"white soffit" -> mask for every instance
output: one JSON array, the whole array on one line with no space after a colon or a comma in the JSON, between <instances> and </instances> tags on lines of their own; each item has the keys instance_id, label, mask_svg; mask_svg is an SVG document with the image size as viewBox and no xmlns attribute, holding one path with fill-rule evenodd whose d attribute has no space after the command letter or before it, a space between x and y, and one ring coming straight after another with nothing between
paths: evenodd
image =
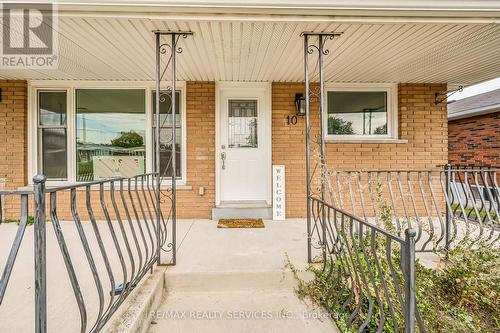
<instances>
[{"instance_id":1,"label":"white soffit","mask_svg":"<svg viewBox=\"0 0 500 333\"><path fill-rule=\"evenodd\" d=\"M301 31L342 31L343 36L327 43L330 53L325 59L325 77L327 81L346 82L441 82L467 85L500 76L500 24L430 23L409 23L273 22L241 20L237 21L179 20L121 17L87 17L63 15L59 18L59 46L60 66L58 70L0 70L0 78L6 79L77 80L154 80L154 37L151 30L191 30L195 35L180 42L184 52L178 55L178 75L180 80L231 81L303 81L303 40L300 36Z\"/></svg>"}]
</instances>

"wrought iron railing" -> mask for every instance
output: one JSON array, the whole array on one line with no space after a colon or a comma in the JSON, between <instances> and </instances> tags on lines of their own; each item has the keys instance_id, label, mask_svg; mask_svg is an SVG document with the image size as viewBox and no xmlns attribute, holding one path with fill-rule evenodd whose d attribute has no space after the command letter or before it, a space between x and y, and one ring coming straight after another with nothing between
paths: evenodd
<instances>
[{"instance_id":1,"label":"wrought iron railing","mask_svg":"<svg viewBox=\"0 0 500 333\"><path fill-rule=\"evenodd\" d=\"M345 325L348 331L353 327L359 332L415 332L416 325L423 332L423 324L416 307L415 292L415 243L416 231L412 229L405 229L403 239L371 223L356 217L315 197L310 197L312 210L312 231L318 241L312 244L322 252L321 268L316 270L316 283L321 291L320 300L322 304L336 321Z\"/></svg>"},{"instance_id":2,"label":"wrought iron railing","mask_svg":"<svg viewBox=\"0 0 500 333\"><path fill-rule=\"evenodd\" d=\"M481 241L494 242L499 240L500 216L500 190L497 179L498 169L454 169L447 166L443 169L423 170L361 170L341 171L324 169L326 188L325 201L355 216L401 236L406 228L414 228L417 232L417 251L432 251L439 247L449 247L457 243L466 241L471 244ZM319 192L320 184L314 187ZM322 181L317 177L317 182Z\"/></svg>"},{"instance_id":3,"label":"wrought iron railing","mask_svg":"<svg viewBox=\"0 0 500 333\"><path fill-rule=\"evenodd\" d=\"M366 331L425 332L425 328L416 306L415 293L415 256L419 252L449 249L459 244L463 246L473 246L480 243L498 247L499 233L499 189L496 169L454 169L447 165L444 169L424 170L380 170L332 171L319 161L313 172L309 200L311 209L308 224L308 249L311 261L322 265L317 272L316 283L321 283L323 305L337 321L362 332Z\"/></svg>"},{"instance_id":4,"label":"wrought iron railing","mask_svg":"<svg viewBox=\"0 0 500 333\"><path fill-rule=\"evenodd\" d=\"M35 332L46 332L48 305L51 296L47 292L47 284L54 286L69 280L78 312L79 321L73 330L83 332L97 332L102 328L148 272L159 262L163 252L173 251L172 234L169 226L170 214L165 218L157 209L156 174L151 173L128 178L116 178L45 189L45 176L34 177L34 189L25 191L0 191L3 201L16 201L20 211L16 234L4 266L0 283L0 315L6 297L15 297L16 291L8 288L9 283L16 276L12 274L24 236L29 224L33 221L34 247L34 266ZM55 281L49 278L54 276L57 260L62 261L60 274ZM32 299L27 301L25 309L31 309ZM169 210L167 205L162 211Z\"/></svg>"}]
</instances>

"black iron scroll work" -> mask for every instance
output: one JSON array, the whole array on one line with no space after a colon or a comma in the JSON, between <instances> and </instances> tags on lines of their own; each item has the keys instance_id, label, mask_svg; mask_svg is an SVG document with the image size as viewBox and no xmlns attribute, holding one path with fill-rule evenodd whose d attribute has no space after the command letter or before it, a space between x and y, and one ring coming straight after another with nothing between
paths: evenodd
<instances>
[{"instance_id":1,"label":"black iron scroll work","mask_svg":"<svg viewBox=\"0 0 500 333\"><path fill-rule=\"evenodd\" d=\"M324 175L326 171L325 158L325 145L323 133L324 126L322 117L325 98L324 89L324 77L323 73L324 65L324 56L329 55L330 51L324 47L326 42L340 36L342 32L304 32L300 34L304 39L304 64L306 112L305 111L306 133L306 173L307 207L307 225L308 261L313 262L313 249L320 250L324 261L326 257L326 249L323 241L326 236L326 227L324 223L313 223L312 218L312 196L325 201L325 179ZM313 100L317 101L319 108L320 129L319 136L314 140L317 145L315 151L319 156L313 160L317 161L311 171L311 154L310 107ZM316 173L321 173L321 179L320 183L313 187L312 181ZM316 57L313 70L309 72L309 63L310 57ZM311 89L311 81L317 82L317 86ZM324 217L317 221L325 221L325 216ZM326 215L326 210L321 213Z\"/></svg>"},{"instance_id":2,"label":"black iron scroll work","mask_svg":"<svg viewBox=\"0 0 500 333\"><path fill-rule=\"evenodd\" d=\"M157 241L158 245L157 249L158 265L176 265L176 199L176 139L175 112L178 102L176 99L176 55L182 53L183 49L178 46L180 38L185 39L194 33L190 31L165 31L155 30L155 47L156 61L155 129L155 170L159 171L156 178L155 189L157 216L157 229L162 230L159 223L165 223L165 233L157 233ZM162 128L166 128L167 117L164 118L161 124L160 109L160 103L167 101L165 100L170 99L171 103L168 111L171 115L171 135L169 139L162 142L160 133ZM168 152L169 148L171 153L164 170L161 170L160 155L161 152ZM166 179L167 173L170 167L172 171L170 176L171 180L171 187L162 187L162 179ZM165 220L161 207L161 205L170 203L170 209ZM170 255L169 262L162 262L162 252ZM171 220L171 234L169 237L167 225ZM166 87L162 88L162 81L169 83ZM170 80L164 80L164 77L169 75L170 69ZM165 38L165 42L161 41Z\"/></svg>"}]
</instances>

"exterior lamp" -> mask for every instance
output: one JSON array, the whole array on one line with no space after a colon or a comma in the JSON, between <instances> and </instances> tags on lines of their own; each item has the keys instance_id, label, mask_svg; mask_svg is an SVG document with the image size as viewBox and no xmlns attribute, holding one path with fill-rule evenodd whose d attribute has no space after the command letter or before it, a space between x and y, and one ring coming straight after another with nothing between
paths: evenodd
<instances>
[{"instance_id":1,"label":"exterior lamp","mask_svg":"<svg viewBox=\"0 0 500 333\"><path fill-rule=\"evenodd\" d=\"M302 93L298 93L295 95L295 99L296 115L299 116L304 116L306 111L305 108L305 98Z\"/></svg>"}]
</instances>

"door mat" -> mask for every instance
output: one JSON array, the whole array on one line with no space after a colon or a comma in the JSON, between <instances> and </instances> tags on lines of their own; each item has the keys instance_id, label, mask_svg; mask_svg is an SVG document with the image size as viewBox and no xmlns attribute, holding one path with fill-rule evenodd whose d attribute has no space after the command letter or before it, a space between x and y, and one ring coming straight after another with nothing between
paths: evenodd
<instances>
[{"instance_id":1,"label":"door mat","mask_svg":"<svg viewBox=\"0 0 500 333\"><path fill-rule=\"evenodd\" d=\"M218 223L217 228L264 228L265 226L263 222L262 218L257 219L247 218L242 218L238 219L220 219Z\"/></svg>"}]
</instances>

